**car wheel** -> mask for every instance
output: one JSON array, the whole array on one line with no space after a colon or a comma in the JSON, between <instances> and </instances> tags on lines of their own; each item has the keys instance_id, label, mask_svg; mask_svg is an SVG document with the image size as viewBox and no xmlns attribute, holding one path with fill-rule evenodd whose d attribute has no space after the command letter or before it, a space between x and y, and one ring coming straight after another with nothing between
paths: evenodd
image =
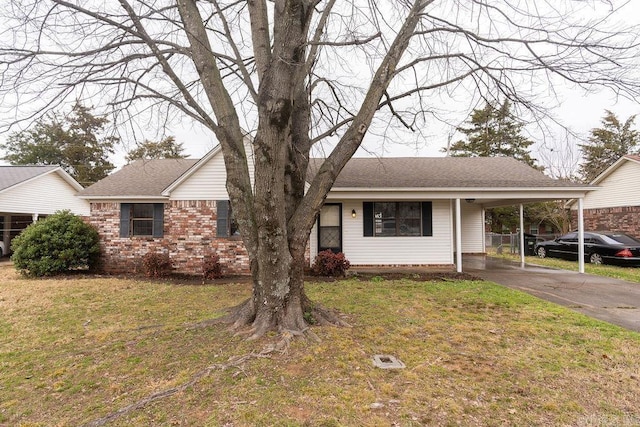
<instances>
[{"instance_id":1,"label":"car wheel","mask_svg":"<svg viewBox=\"0 0 640 427\"><path fill-rule=\"evenodd\" d=\"M603 264L603 260L601 255L597 253L592 253L589 258L590 263L595 264Z\"/></svg>"},{"instance_id":2,"label":"car wheel","mask_svg":"<svg viewBox=\"0 0 640 427\"><path fill-rule=\"evenodd\" d=\"M545 258L546 256L546 251L544 247L539 247L537 250L537 254L539 258Z\"/></svg>"}]
</instances>

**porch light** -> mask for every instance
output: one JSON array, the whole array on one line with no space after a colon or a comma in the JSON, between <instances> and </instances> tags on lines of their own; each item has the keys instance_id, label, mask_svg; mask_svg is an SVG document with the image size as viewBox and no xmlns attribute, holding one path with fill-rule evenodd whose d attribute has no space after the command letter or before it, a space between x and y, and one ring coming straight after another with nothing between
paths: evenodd
<instances>
[{"instance_id":1,"label":"porch light","mask_svg":"<svg viewBox=\"0 0 640 427\"><path fill-rule=\"evenodd\" d=\"M468 198L464 200L468 203L473 203L475 202L475 198Z\"/></svg>"},{"instance_id":2,"label":"porch light","mask_svg":"<svg viewBox=\"0 0 640 427\"><path fill-rule=\"evenodd\" d=\"M353 208L351 214L352 218L356 218L356 210L354 209Z\"/></svg>"}]
</instances>

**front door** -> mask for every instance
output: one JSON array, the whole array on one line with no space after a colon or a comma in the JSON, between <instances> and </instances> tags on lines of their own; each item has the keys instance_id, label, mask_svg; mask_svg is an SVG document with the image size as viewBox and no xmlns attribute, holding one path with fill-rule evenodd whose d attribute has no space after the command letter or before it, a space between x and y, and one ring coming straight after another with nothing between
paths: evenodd
<instances>
[{"instance_id":1,"label":"front door","mask_svg":"<svg viewBox=\"0 0 640 427\"><path fill-rule=\"evenodd\" d=\"M342 209L342 205L340 204L326 203L322 208L320 212L318 226L318 252L319 252L329 249L335 253L342 252L342 217L341 213Z\"/></svg>"}]
</instances>

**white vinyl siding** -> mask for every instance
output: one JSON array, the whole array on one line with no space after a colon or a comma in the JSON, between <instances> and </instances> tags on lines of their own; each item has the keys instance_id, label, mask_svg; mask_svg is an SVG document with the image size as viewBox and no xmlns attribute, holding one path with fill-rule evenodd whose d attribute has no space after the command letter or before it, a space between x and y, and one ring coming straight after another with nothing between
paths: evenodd
<instances>
[{"instance_id":1,"label":"white vinyl siding","mask_svg":"<svg viewBox=\"0 0 640 427\"><path fill-rule=\"evenodd\" d=\"M462 199L461 204L462 245L462 253L484 253L485 251L483 238L484 232L484 228L482 207L476 203L467 203Z\"/></svg>"},{"instance_id":2,"label":"white vinyl siding","mask_svg":"<svg viewBox=\"0 0 640 427\"><path fill-rule=\"evenodd\" d=\"M379 237L364 237L362 204L364 200L349 200L342 203L343 230L342 244L345 255L352 265L405 265L452 264L453 260L450 235L451 231L451 216L448 200L439 200L433 201L432 209L433 221L433 236ZM317 244L312 234L311 244L312 260L317 251ZM352 218L351 213L354 208L356 212L356 218Z\"/></svg>"},{"instance_id":3,"label":"white vinyl siding","mask_svg":"<svg viewBox=\"0 0 640 427\"><path fill-rule=\"evenodd\" d=\"M634 161L625 161L615 170L611 174L598 184L599 188L587 194L584 200L584 209L604 208L626 206L640 206L640 191L637 190L640 183L640 164ZM577 209L577 202L572 207Z\"/></svg>"},{"instance_id":4,"label":"white vinyl siding","mask_svg":"<svg viewBox=\"0 0 640 427\"><path fill-rule=\"evenodd\" d=\"M78 192L56 173L48 173L26 182L14 186L0 193L0 212L19 214L51 214L61 210L70 210L73 214L85 216L90 215L90 204L74 195Z\"/></svg>"},{"instance_id":5,"label":"white vinyl siding","mask_svg":"<svg viewBox=\"0 0 640 427\"><path fill-rule=\"evenodd\" d=\"M229 198L226 188L226 170L223 156L221 150L206 163L202 165L197 171L173 190L170 195L170 200L228 200ZM245 144L245 149L248 150L248 161L252 185L253 183L253 170L254 168L253 157L250 144Z\"/></svg>"}]
</instances>

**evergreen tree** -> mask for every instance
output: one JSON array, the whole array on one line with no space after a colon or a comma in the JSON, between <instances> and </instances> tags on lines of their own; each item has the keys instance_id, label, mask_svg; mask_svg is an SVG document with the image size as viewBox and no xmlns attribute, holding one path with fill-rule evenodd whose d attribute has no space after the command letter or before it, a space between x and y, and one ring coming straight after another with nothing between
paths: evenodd
<instances>
[{"instance_id":1,"label":"evergreen tree","mask_svg":"<svg viewBox=\"0 0 640 427\"><path fill-rule=\"evenodd\" d=\"M146 140L135 148L127 152L126 159L128 163L138 159L160 159L187 158L183 153L184 149L182 143L176 143L174 136L169 136L157 142Z\"/></svg>"},{"instance_id":2,"label":"evergreen tree","mask_svg":"<svg viewBox=\"0 0 640 427\"><path fill-rule=\"evenodd\" d=\"M466 135L467 139L455 142L449 149L450 155L456 157L490 157L503 156L512 157L535 167L535 161L530 157L529 147L534 143L521 134L525 123L512 116L510 103L507 99L499 108L489 103L482 109L475 109L472 113L468 122L470 127L461 127L456 130Z\"/></svg>"},{"instance_id":3,"label":"evergreen tree","mask_svg":"<svg viewBox=\"0 0 640 427\"><path fill-rule=\"evenodd\" d=\"M623 124L612 111L606 110L605 115L601 121L602 127L592 129L588 142L580 145L583 156L583 162L580 166L579 171L584 181L590 182L621 157L627 154L633 154L638 153L638 149L640 142L640 136L637 130L632 129L636 116L629 117Z\"/></svg>"},{"instance_id":4,"label":"evergreen tree","mask_svg":"<svg viewBox=\"0 0 640 427\"><path fill-rule=\"evenodd\" d=\"M460 140L454 143L449 149L450 155L456 157L495 157L499 156L512 157L535 168L535 160L531 158L529 148L534 143L521 134L524 124L512 114L510 101L506 100L497 108L489 102L483 109L474 109L468 121L469 127L461 127L456 130L466 135L466 140ZM511 230L519 225L519 215L517 207L500 207L486 210L486 219L490 225L492 231L500 233L505 228Z\"/></svg>"},{"instance_id":5,"label":"evergreen tree","mask_svg":"<svg viewBox=\"0 0 640 427\"><path fill-rule=\"evenodd\" d=\"M32 129L10 134L7 143L0 146L6 153L4 159L13 165L59 165L82 185L87 186L107 176L116 167L109 161L108 156L114 152L114 145L118 142L118 138L112 136L100 137L108 121L105 117L97 117L92 114L90 109L77 102L70 113L62 118L55 115L39 120Z\"/></svg>"}]
</instances>

